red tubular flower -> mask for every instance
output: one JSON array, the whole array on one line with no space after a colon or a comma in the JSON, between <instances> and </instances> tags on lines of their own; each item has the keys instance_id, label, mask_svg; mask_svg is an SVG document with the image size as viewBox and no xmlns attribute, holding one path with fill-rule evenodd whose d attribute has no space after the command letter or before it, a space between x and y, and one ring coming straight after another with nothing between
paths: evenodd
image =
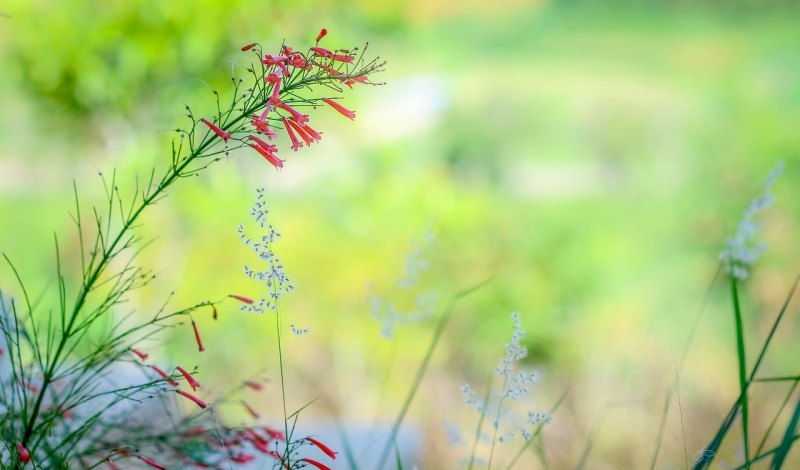
<instances>
[{"instance_id":1,"label":"red tubular flower","mask_svg":"<svg viewBox=\"0 0 800 470\"><path fill-rule=\"evenodd\" d=\"M204 347L195 321L192 318L191 323L193 328L196 341L198 346L199 352L203 352L204 351Z\"/></svg>"},{"instance_id":2,"label":"red tubular flower","mask_svg":"<svg viewBox=\"0 0 800 470\"><path fill-rule=\"evenodd\" d=\"M231 134L225 131L209 121L205 118L201 118L201 122L208 126L212 131L225 141L231 138Z\"/></svg>"},{"instance_id":3,"label":"red tubular flower","mask_svg":"<svg viewBox=\"0 0 800 470\"><path fill-rule=\"evenodd\" d=\"M288 122L297 133L304 141L307 146L316 141L303 129L304 128L292 119L288 120Z\"/></svg>"},{"instance_id":4,"label":"red tubular flower","mask_svg":"<svg viewBox=\"0 0 800 470\"><path fill-rule=\"evenodd\" d=\"M177 393L183 396L192 401L200 407L200 408L205 409L208 405L203 401L197 397L187 392L180 390L176 390L176 394Z\"/></svg>"},{"instance_id":5,"label":"red tubular flower","mask_svg":"<svg viewBox=\"0 0 800 470\"><path fill-rule=\"evenodd\" d=\"M353 120L355 119L355 112L351 111L332 100L327 98L323 98L323 100L341 114Z\"/></svg>"},{"instance_id":6,"label":"red tubular flower","mask_svg":"<svg viewBox=\"0 0 800 470\"><path fill-rule=\"evenodd\" d=\"M333 77L339 77L344 76L344 75L334 68L327 65L316 62L312 62L313 64L326 71Z\"/></svg>"},{"instance_id":7,"label":"red tubular flower","mask_svg":"<svg viewBox=\"0 0 800 470\"><path fill-rule=\"evenodd\" d=\"M327 29L324 28L323 27L316 38L316 42L319 43L321 39L325 37L326 36L328 32Z\"/></svg>"},{"instance_id":8,"label":"red tubular flower","mask_svg":"<svg viewBox=\"0 0 800 470\"><path fill-rule=\"evenodd\" d=\"M23 444L19 443L16 444L21 463L25 464L31 460L31 458L30 454Z\"/></svg>"},{"instance_id":9,"label":"red tubular flower","mask_svg":"<svg viewBox=\"0 0 800 470\"><path fill-rule=\"evenodd\" d=\"M331 470L331 468L315 460L308 458L304 458L300 460L303 461L321 470Z\"/></svg>"},{"instance_id":10,"label":"red tubular flower","mask_svg":"<svg viewBox=\"0 0 800 470\"><path fill-rule=\"evenodd\" d=\"M266 160L274 166L279 169L283 167L284 161L280 159L269 150L259 145L251 144L251 147L261 154Z\"/></svg>"},{"instance_id":11,"label":"red tubular flower","mask_svg":"<svg viewBox=\"0 0 800 470\"><path fill-rule=\"evenodd\" d=\"M269 144L263 140L256 136L250 134L249 138L255 142L265 150L269 152L273 153L277 152L277 147L274 145Z\"/></svg>"},{"instance_id":12,"label":"red tubular flower","mask_svg":"<svg viewBox=\"0 0 800 470\"><path fill-rule=\"evenodd\" d=\"M348 63L352 63L354 61L355 57L356 56L350 55L346 55L334 54L333 56L333 60L336 61Z\"/></svg>"},{"instance_id":13,"label":"red tubular flower","mask_svg":"<svg viewBox=\"0 0 800 470\"><path fill-rule=\"evenodd\" d=\"M250 382L249 380L244 382L244 386L245 385L253 390L257 391L261 391L264 387L263 384L257 382L251 381Z\"/></svg>"},{"instance_id":14,"label":"red tubular flower","mask_svg":"<svg viewBox=\"0 0 800 470\"><path fill-rule=\"evenodd\" d=\"M312 128L307 124L305 124L302 129L317 141L321 140L322 136L321 133L319 133Z\"/></svg>"},{"instance_id":15,"label":"red tubular flower","mask_svg":"<svg viewBox=\"0 0 800 470\"><path fill-rule=\"evenodd\" d=\"M240 463L241 464L250 462L256 459L255 458L255 457L251 455L247 454L240 454L231 457L231 460L236 463Z\"/></svg>"},{"instance_id":16,"label":"red tubular flower","mask_svg":"<svg viewBox=\"0 0 800 470\"><path fill-rule=\"evenodd\" d=\"M253 48L256 44L257 43L252 43L242 47L241 50L242 51L244 52L248 51Z\"/></svg>"},{"instance_id":17,"label":"red tubular flower","mask_svg":"<svg viewBox=\"0 0 800 470\"><path fill-rule=\"evenodd\" d=\"M280 64L287 61L289 57L280 55L278 56L274 56L267 54L262 61L263 64L270 66L278 64Z\"/></svg>"},{"instance_id":18,"label":"red tubular flower","mask_svg":"<svg viewBox=\"0 0 800 470\"><path fill-rule=\"evenodd\" d=\"M242 296L231 294L228 296L247 304L253 304L254 302L252 299Z\"/></svg>"},{"instance_id":19,"label":"red tubular flower","mask_svg":"<svg viewBox=\"0 0 800 470\"><path fill-rule=\"evenodd\" d=\"M295 121L301 125L302 125L308 122L308 115L302 114L287 103L279 103L278 107L290 113Z\"/></svg>"},{"instance_id":20,"label":"red tubular flower","mask_svg":"<svg viewBox=\"0 0 800 470\"><path fill-rule=\"evenodd\" d=\"M179 366L175 367L184 377L194 392L200 387L200 383L196 381L192 375L187 371L183 368Z\"/></svg>"},{"instance_id":21,"label":"red tubular flower","mask_svg":"<svg viewBox=\"0 0 800 470\"><path fill-rule=\"evenodd\" d=\"M270 140L277 135L274 130L269 127L268 121L267 121L259 117L252 116L255 118L250 123L256 128L257 132L264 134Z\"/></svg>"},{"instance_id":22,"label":"red tubular flower","mask_svg":"<svg viewBox=\"0 0 800 470\"><path fill-rule=\"evenodd\" d=\"M304 145L299 141L292 128L285 118L282 118L283 123L289 137L292 142L292 147L291 145L292 150L296 151Z\"/></svg>"},{"instance_id":23,"label":"red tubular flower","mask_svg":"<svg viewBox=\"0 0 800 470\"><path fill-rule=\"evenodd\" d=\"M165 467L146 457L142 456L138 456L139 459L149 466L160 470L166 470L166 467Z\"/></svg>"},{"instance_id":24,"label":"red tubular flower","mask_svg":"<svg viewBox=\"0 0 800 470\"><path fill-rule=\"evenodd\" d=\"M149 356L149 355L137 349L133 348L131 350L132 354L133 353L137 356L143 361L146 361Z\"/></svg>"},{"instance_id":25,"label":"red tubular flower","mask_svg":"<svg viewBox=\"0 0 800 470\"><path fill-rule=\"evenodd\" d=\"M290 77L291 75L291 73L286 65L282 63L278 63L280 64L277 64L278 68L282 71L282 74L286 77Z\"/></svg>"},{"instance_id":26,"label":"red tubular flower","mask_svg":"<svg viewBox=\"0 0 800 470\"><path fill-rule=\"evenodd\" d=\"M255 448L260 452L269 455L270 450L269 449L267 444L263 442L259 441L251 441L252 444L254 448Z\"/></svg>"},{"instance_id":27,"label":"red tubular flower","mask_svg":"<svg viewBox=\"0 0 800 470\"><path fill-rule=\"evenodd\" d=\"M274 106L276 106L281 103L280 97L280 93L281 81L279 76L277 80L273 85L272 93L270 99L269 97L268 103Z\"/></svg>"},{"instance_id":28,"label":"red tubular flower","mask_svg":"<svg viewBox=\"0 0 800 470\"><path fill-rule=\"evenodd\" d=\"M301 54L297 53L293 54L288 63L294 67L299 68L304 68L306 65L306 60Z\"/></svg>"},{"instance_id":29,"label":"red tubular flower","mask_svg":"<svg viewBox=\"0 0 800 470\"><path fill-rule=\"evenodd\" d=\"M178 382L173 379L172 378L172 377L157 366L153 365L149 366L171 385L174 386L179 386Z\"/></svg>"},{"instance_id":30,"label":"red tubular flower","mask_svg":"<svg viewBox=\"0 0 800 470\"><path fill-rule=\"evenodd\" d=\"M312 47L309 49L315 53L315 54L326 58L330 58L333 57L333 53L329 50L324 48L318 47Z\"/></svg>"},{"instance_id":31,"label":"red tubular flower","mask_svg":"<svg viewBox=\"0 0 800 470\"><path fill-rule=\"evenodd\" d=\"M254 419L258 419L260 418L260 414L254 410L251 406L244 401L241 401L242 404L248 412Z\"/></svg>"},{"instance_id":32,"label":"red tubular flower","mask_svg":"<svg viewBox=\"0 0 800 470\"><path fill-rule=\"evenodd\" d=\"M269 435L270 439L274 439L286 441L286 439L285 435L282 431L274 429L268 427L264 427L263 430Z\"/></svg>"},{"instance_id":33,"label":"red tubular flower","mask_svg":"<svg viewBox=\"0 0 800 470\"><path fill-rule=\"evenodd\" d=\"M109 469L114 470L119 470L119 467L109 458L107 458L106 461L106 465Z\"/></svg>"},{"instance_id":34,"label":"red tubular flower","mask_svg":"<svg viewBox=\"0 0 800 470\"><path fill-rule=\"evenodd\" d=\"M328 447L319 441L311 437L306 437L306 441L307 440L316 446L331 458L335 460L337 453L333 451Z\"/></svg>"}]
</instances>

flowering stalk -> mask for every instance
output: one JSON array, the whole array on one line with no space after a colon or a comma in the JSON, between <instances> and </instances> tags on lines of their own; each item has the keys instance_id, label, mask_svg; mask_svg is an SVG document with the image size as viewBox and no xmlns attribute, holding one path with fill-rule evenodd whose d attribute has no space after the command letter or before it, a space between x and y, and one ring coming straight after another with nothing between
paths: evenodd
<instances>
[{"instance_id":1,"label":"flowering stalk","mask_svg":"<svg viewBox=\"0 0 800 470\"><path fill-rule=\"evenodd\" d=\"M249 147L259 134L269 139L277 136L270 125L291 117L301 127L307 126L307 117L299 111L302 107L315 108L323 97L303 95L321 88L341 93L341 79L359 79L379 70L383 64L375 60L365 61L363 52L351 63L334 63L333 58L318 57L313 51L298 53L284 46L276 56L263 55L259 45L255 43L241 47L244 52L258 54L258 64L247 69L253 79L252 87L244 89L242 79L233 78L233 97L228 107L219 106L219 95L216 91L218 110L215 116L196 118L191 109L186 107L190 125L187 129L177 129L178 137L173 143L171 164L159 179L154 170L147 179L137 185L131 199L125 202L118 189L115 172L108 178L101 175L108 197L107 211L94 211L95 223L84 223L75 185L76 210L73 218L77 227L81 268L81 278L71 302L65 277L61 273L58 239L55 244L58 271L59 307L51 323L41 325L18 272L7 256L3 255L17 278L25 300L20 308L12 301L9 319L0 315L0 328L9 345L14 344L17 349L11 362L13 379L12 404L20 409L9 415L19 433L19 444L31 459L40 460L40 456L53 459L52 466L61 466L76 454L93 427L87 424L58 442L59 434L52 432L75 408L102 397L115 397L97 416L81 417L81 423L96 423L114 406L164 387L161 380L107 392L93 392L93 383L109 374L110 367L131 353L144 362L148 355L132 348L137 342L161 330L175 317L187 315L198 308L218 303L208 301L171 313L161 310L151 319L131 328L115 325L114 334L91 355L77 354L90 325L125 301L129 292L147 285L154 278L153 274L133 264L138 237L132 232L145 210L162 199L176 182L197 174L235 149ZM284 162L276 157L278 147L259 144L254 149L278 169ZM172 386L178 383L156 366L151 368ZM192 322L199 350L204 350L196 325ZM30 367L16 359L24 356L33 358ZM247 297L231 296L248 305ZM57 455L45 449L63 449ZM22 354L23 343L29 351ZM117 272L112 266L122 266Z\"/></svg>"}]
</instances>

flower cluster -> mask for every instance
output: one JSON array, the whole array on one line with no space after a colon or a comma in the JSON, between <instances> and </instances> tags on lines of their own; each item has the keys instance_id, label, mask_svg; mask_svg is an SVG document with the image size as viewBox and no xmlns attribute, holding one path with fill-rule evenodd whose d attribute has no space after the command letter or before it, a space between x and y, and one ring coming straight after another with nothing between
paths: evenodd
<instances>
[{"instance_id":1,"label":"flower cluster","mask_svg":"<svg viewBox=\"0 0 800 470\"><path fill-rule=\"evenodd\" d=\"M273 248L274 243L281 235L268 221L268 211L264 197L264 189L258 189L256 199L251 211L251 215L259 228L267 230L258 241L251 240L245 233L244 227L240 224L237 230L239 236L244 243L254 251L260 260L266 263L266 270L256 271L248 266L244 266L244 273L248 278L262 282L266 286L269 293L267 298L262 298L256 301L250 299L242 300L243 304L239 309L263 314L265 308L276 312L282 295L291 291L294 287L284 270L282 262L276 255Z\"/></svg>"},{"instance_id":2,"label":"flower cluster","mask_svg":"<svg viewBox=\"0 0 800 470\"><path fill-rule=\"evenodd\" d=\"M472 455L469 459L474 463L478 457L475 453L475 447L480 442L491 442L489 461L491 462L495 443L506 443L515 437L519 433L526 442L530 441L539 427L548 423L552 420L548 414L537 411L528 411L522 416L515 415L513 411L519 411L510 407L506 400L518 401L529 394L532 386L536 380L536 374L529 372L515 372L515 365L527 356L527 349L522 343L526 333L521 324L521 317L518 311L511 314L513 325L513 330L510 342L506 344L506 352L495 371L502 382L502 386L499 392L492 394L487 393L485 401L481 401L472 387L468 384L462 385L461 390L467 404L475 408L481 416L481 422L492 412L491 421L493 437L488 437L484 435L479 427ZM499 431L502 427L505 431L502 435ZM503 422L508 419L508 423Z\"/></svg>"},{"instance_id":3,"label":"flower cluster","mask_svg":"<svg viewBox=\"0 0 800 470\"><path fill-rule=\"evenodd\" d=\"M371 313L374 318L381 323L381 334L388 339L393 337L394 326L412 323L427 318L431 316L437 300L435 293L423 290L420 285L420 276L430 268L430 263L426 256L426 252L435 242L435 236L429 229L424 232L421 242L413 241L413 247L406 256L403 276L396 282L402 296L406 301L406 305L401 307L396 301L387 301L374 292L373 286L369 285L369 300Z\"/></svg>"},{"instance_id":4,"label":"flower cluster","mask_svg":"<svg viewBox=\"0 0 800 470\"><path fill-rule=\"evenodd\" d=\"M238 119L229 120L221 111L216 123L204 118L199 121L226 143L232 140L238 143L238 147L250 147L277 169L283 168L285 160L278 157L278 145L271 142L278 135L275 129L283 129L293 151L320 141L323 135L309 125L309 115L302 112L303 108L316 108L324 104L347 118L354 120L356 113L340 104L335 97L323 96L301 98L296 91L318 86L342 93L342 85L352 88L357 84L376 84L368 79L370 74L380 70L384 64L375 59L366 62L364 52L358 48L329 50L318 45L328 31L323 29L317 37L316 45L303 52L284 44L275 54L264 52L259 44L253 43L242 47L243 52L251 51L257 55L258 65L251 66L247 71L254 75L255 85L246 91L246 96L241 110L248 123L242 126Z\"/></svg>"},{"instance_id":5,"label":"flower cluster","mask_svg":"<svg viewBox=\"0 0 800 470\"><path fill-rule=\"evenodd\" d=\"M744 212L738 226L735 234L727 239L726 246L720 254L720 259L729 273L734 277L743 281L749 277L749 268L767 248L763 243L756 240L756 235L762 225L754 220L756 215L772 205L774 201L772 193L772 187L783 172L783 163L779 161L762 186L762 192L754 199L750 203Z\"/></svg>"}]
</instances>

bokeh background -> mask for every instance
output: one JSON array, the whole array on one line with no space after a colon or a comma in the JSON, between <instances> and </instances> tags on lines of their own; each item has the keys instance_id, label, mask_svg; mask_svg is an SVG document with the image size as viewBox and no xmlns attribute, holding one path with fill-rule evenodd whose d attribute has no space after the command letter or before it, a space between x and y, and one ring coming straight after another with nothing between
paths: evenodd
<instances>
[{"instance_id":1,"label":"bokeh background","mask_svg":"<svg viewBox=\"0 0 800 470\"><path fill-rule=\"evenodd\" d=\"M174 289L174 306L231 293L259 296L241 273L241 265L255 261L236 236L236 225L246 220L256 187L266 187L274 224L284 233L277 248L298 288L283 303L288 322L313 329L310 336L288 338L290 408L318 399L301 417L307 427L331 430L337 420L353 435L357 455L377 446L369 430L383 429L396 413L433 330L433 319L398 327L390 341L370 314L368 284L385 299L393 296L409 250L431 228L437 241L424 252L432 267L419 280L443 305L454 292L491 277L491 282L459 303L408 418L407 463L424 468L453 468L469 452L448 437L447 422L469 434L478 420L458 389L466 380L482 392L511 334L510 311L521 311L530 355L524 363L541 374L528 407L545 411L568 389L567 397L544 432L545 463L553 468L641 468L650 465L664 405L684 347L718 265L718 253L770 169L781 159L787 168L776 188L777 204L762 216L767 251L743 289L751 358L797 273L800 142L800 14L794 2L484 1L421 0L295 1L3 1L0 7L0 250L12 258L35 291L53 286L53 232L68 244L75 238L69 215L73 179L87 203L103 201L98 171L131 175L167 165L170 129L182 124L184 102L200 115L211 110L213 88L225 94L245 43L308 45L322 26L330 31L325 44L339 48L363 44L389 61L379 86L346 91L347 105L359 112L355 124L322 110L313 119L326 136L321 144L290 156L285 170L277 172L256 155L244 151L179 185L143 219L140 235L152 241L140 259L160 274L156 282L133 297L131 307L152 313ZM689 461L710 438L737 395L734 328L725 282L715 285L680 374L681 408L670 407L658 468L684 467L684 434ZM208 351L198 357L187 325L146 346L166 361L200 366L202 382L219 391L254 375L271 378L269 394L247 398L277 424L281 420L273 319L241 314L233 303L222 310L221 321L199 318ZM797 374L797 321L789 319L765 365L765 375ZM755 387L754 429L763 430L789 386ZM719 460L738 463L737 428ZM17 293L8 268L1 268L0 285L6 293ZM545 465L535 452L526 452L519 469ZM502 463L520 447L519 439L500 449ZM222 411L230 421L247 419L238 407Z\"/></svg>"}]
</instances>

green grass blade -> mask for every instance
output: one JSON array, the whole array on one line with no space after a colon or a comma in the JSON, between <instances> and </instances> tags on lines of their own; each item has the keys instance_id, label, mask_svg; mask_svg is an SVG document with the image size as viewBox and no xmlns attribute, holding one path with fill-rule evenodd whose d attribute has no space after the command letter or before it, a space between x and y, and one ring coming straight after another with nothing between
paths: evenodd
<instances>
[{"instance_id":1,"label":"green grass blade","mask_svg":"<svg viewBox=\"0 0 800 470\"><path fill-rule=\"evenodd\" d=\"M702 456L698 458L693 467L694 470L701 470L707 468L715 456L720 446L722 441L730 428L739 410L739 405L742 398L740 394L712 440L706 448ZM797 289L800 282L800 276L796 276L791 288L788 293L779 313L774 321L771 329L761 348L759 355L754 365L750 375L750 382L754 380L759 368L784 315Z\"/></svg>"},{"instance_id":2,"label":"green grass blade","mask_svg":"<svg viewBox=\"0 0 800 470\"><path fill-rule=\"evenodd\" d=\"M787 455L794 442L794 437L800 421L800 397L799 397L790 421L787 427L780 445L776 452L772 462L772 470L780 470L784 463Z\"/></svg>"},{"instance_id":3,"label":"green grass blade","mask_svg":"<svg viewBox=\"0 0 800 470\"><path fill-rule=\"evenodd\" d=\"M492 279L487 279L472 287L458 293L451 299L444 311L438 323L430 344L423 359L410 390L393 425L386 443L379 459L377 468L381 469L384 468L388 459L392 449L395 445L397 435L404 419L420 385L422 379L430 363L434 351L440 340L446 326L454 310L458 300L482 287Z\"/></svg>"},{"instance_id":4,"label":"green grass blade","mask_svg":"<svg viewBox=\"0 0 800 470\"><path fill-rule=\"evenodd\" d=\"M348 465L352 470L356 470L358 467L355 457L355 455L351 445L350 440L340 420L336 418L335 422L338 434L343 445L344 449L344 453L347 460Z\"/></svg>"},{"instance_id":5,"label":"green grass blade","mask_svg":"<svg viewBox=\"0 0 800 470\"><path fill-rule=\"evenodd\" d=\"M786 406L789 402L797 387L800 382L800 378L796 379L790 389L786 395L781 405L776 413L773 418L764 434L758 447L755 452L756 455L760 454L764 447L774 427Z\"/></svg>"},{"instance_id":6,"label":"green grass blade","mask_svg":"<svg viewBox=\"0 0 800 470\"><path fill-rule=\"evenodd\" d=\"M749 439L749 403L747 390L749 383L746 370L746 357L744 333L744 329L738 292L737 284L737 280L735 276L730 276L731 282L731 292L734 309L737 344L737 352L740 392L741 397L740 401L742 418L742 427L745 458L745 462L749 462L750 458ZM748 464L745 468L749 468Z\"/></svg>"}]
</instances>

